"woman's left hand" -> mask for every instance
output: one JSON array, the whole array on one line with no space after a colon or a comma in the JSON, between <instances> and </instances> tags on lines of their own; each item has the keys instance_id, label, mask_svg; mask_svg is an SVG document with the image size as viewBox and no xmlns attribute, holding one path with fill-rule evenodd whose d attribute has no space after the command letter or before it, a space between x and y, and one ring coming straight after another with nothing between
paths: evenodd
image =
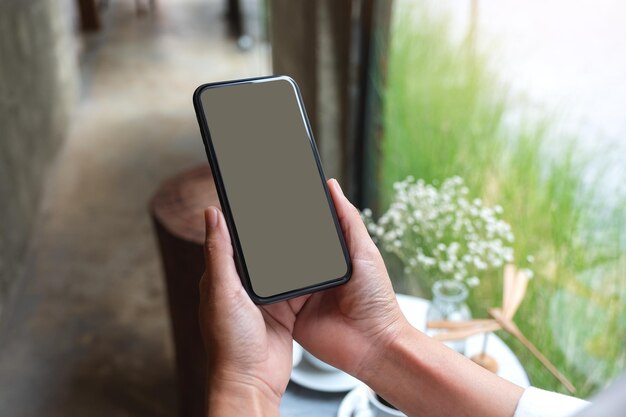
<instances>
[{"instance_id":1,"label":"woman's left hand","mask_svg":"<svg viewBox=\"0 0 626 417\"><path fill-rule=\"evenodd\" d=\"M206 230L206 241L205 245L206 269L200 283L200 324L207 354L208 372L208 399L209 415L256 415L279 414L279 403L288 383L292 367L292 333L296 315L306 300L306 296L262 307L255 305L243 288L235 266L230 238L222 212L213 206L205 210Z\"/></svg>"}]
</instances>

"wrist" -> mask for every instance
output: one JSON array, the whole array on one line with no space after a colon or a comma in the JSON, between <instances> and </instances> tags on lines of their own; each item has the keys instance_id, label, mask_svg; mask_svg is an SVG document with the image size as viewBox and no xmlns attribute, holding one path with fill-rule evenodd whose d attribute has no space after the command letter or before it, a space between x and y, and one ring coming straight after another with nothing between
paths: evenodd
<instances>
[{"instance_id":1,"label":"wrist","mask_svg":"<svg viewBox=\"0 0 626 417\"><path fill-rule=\"evenodd\" d=\"M386 328L382 334L373 342L369 341L369 347L363 356L355 373L355 377L364 382L371 387L380 377L380 371L388 365L389 360L397 357L402 343L402 339L410 334L418 333L408 322L403 316L402 318Z\"/></svg>"},{"instance_id":2,"label":"wrist","mask_svg":"<svg viewBox=\"0 0 626 417\"><path fill-rule=\"evenodd\" d=\"M225 370L218 370L210 374L207 379L207 399L208 417L216 416L229 415L279 416L279 409L281 398L281 393L276 392L258 377Z\"/></svg>"}]
</instances>

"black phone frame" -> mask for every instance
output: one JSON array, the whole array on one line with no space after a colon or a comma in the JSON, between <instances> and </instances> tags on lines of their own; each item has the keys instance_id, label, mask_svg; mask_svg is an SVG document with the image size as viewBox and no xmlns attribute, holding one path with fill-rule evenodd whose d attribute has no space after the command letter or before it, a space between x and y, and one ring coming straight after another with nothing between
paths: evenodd
<instances>
[{"instance_id":1,"label":"black phone frame","mask_svg":"<svg viewBox=\"0 0 626 417\"><path fill-rule=\"evenodd\" d=\"M338 218L334 204L327 185L326 179L305 107L298 85L291 77L283 75L266 76L208 83L200 85L193 94L193 102L202 138L218 196L227 225L233 246L235 263L243 286L246 291L255 304L270 304L341 285L349 281L352 274L352 263ZM343 276L309 286L266 297L260 296L254 292L249 275L241 245L223 181L216 154L213 145L209 128L201 102L201 94L206 89L253 83L274 81L281 80L289 82L294 88L300 112L304 122L308 138L316 163L322 184L335 226L346 263L346 272Z\"/></svg>"}]
</instances>

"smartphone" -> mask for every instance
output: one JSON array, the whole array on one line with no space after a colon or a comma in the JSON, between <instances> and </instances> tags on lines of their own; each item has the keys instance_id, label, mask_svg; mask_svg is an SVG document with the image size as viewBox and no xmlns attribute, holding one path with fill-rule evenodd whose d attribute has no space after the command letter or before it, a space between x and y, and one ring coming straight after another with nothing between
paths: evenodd
<instances>
[{"instance_id":1,"label":"smartphone","mask_svg":"<svg viewBox=\"0 0 626 417\"><path fill-rule=\"evenodd\" d=\"M267 304L340 285L348 281L351 275L351 262L318 154L299 89L294 80L286 76L272 76L205 84L196 89L193 100L200 129L221 205L232 241L236 265L244 287L253 301L258 304Z\"/></svg>"}]
</instances>

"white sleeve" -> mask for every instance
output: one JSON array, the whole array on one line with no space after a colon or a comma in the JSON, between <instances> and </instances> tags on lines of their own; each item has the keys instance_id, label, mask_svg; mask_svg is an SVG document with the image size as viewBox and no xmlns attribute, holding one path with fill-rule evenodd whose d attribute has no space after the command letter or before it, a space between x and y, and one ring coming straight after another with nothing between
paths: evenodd
<instances>
[{"instance_id":1,"label":"white sleeve","mask_svg":"<svg viewBox=\"0 0 626 417\"><path fill-rule=\"evenodd\" d=\"M515 413L513 417L567 417L572 416L590 403L577 398L543 390L533 387L528 387L524 392L518 403Z\"/></svg>"}]
</instances>

